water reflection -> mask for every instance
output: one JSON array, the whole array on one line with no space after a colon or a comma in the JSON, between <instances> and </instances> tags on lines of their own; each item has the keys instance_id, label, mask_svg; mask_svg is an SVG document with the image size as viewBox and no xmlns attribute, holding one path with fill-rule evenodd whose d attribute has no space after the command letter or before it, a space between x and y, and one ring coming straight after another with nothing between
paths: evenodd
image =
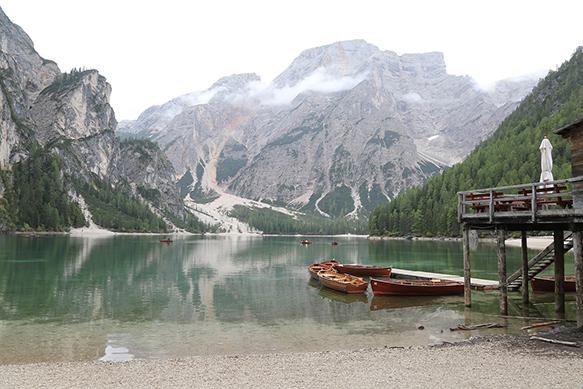
<instances>
[{"instance_id":1,"label":"water reflection","mask_svg":"<svg viewBox=\"0 0 583 389\"><path fill-rule=\"evenodd\" d=\"M368 307L368 298L367 294L349 294L330 289L322 285L319 290L318 295L324 298L334 301L340 302L345 304L360 303L365 303Z\"/></svg>"},{"instance_id":2,"label":"water reflection","mask_svg":"<svg viewBox=\"0 0 583 389\"><path fill-rule=\"evenodd\" d=\"M115 340L108 340L108 344L105 349L105 355L98 360L105 361L113 361L117 362L124 361L129 361L134 359L134 355L130 354L128 348L121 346L116 347L117 341Z\"/></svg>"},{"instance_id":3,"label":"water reflection","mask_svg":"<svg viewBox=\"0 0 583 389\"><path fill-rule=\"evenodd\" d=\"M297 237L221 237L175 236L173 245L160 244L156 236L132 236L78 237L60 236L31 238L11 236L0 238L0 350L0 363L83 360L182 357L193 355L306 351L398 345L426 344L434 341L464 339L468 334L421 332L413 326L420 322L435 330L461 323L476 321L488 314L497 313L499 304L497 293L472 295L473 308L467 312L460 297L419 299L374 298L370 295L347 295L324 288L311 281L307 269L308 264L334 258L342 262L387 265L408 269L461 274L462 264L461 243L455 242L378 241L374 243L362 238L338 238L339 246L330 245L330 238L311 238L313 245L301 246ZM472 275L493 279L498 275L495 245L481 245L473 255ZM520 266L520 250L508 250L509 268ZM535 303L540 315L547 315L545 302ZM326 339L316 336L325 332ZM575 313L568 307L568 316Z\"/></svg>"},{"instance_id":4,"label":"water reflection","mask_svg":"<svg viewBox=\"0 0 583 389\"><path fill-rule=\"evenodd\" d=\"M429 305L444 306L455 304L459 305L464 303L463 296L411 296L373 296L370 306L370 310L379 310L400 308L409 307L417 307Z\"/></svg>"}]
</instances>

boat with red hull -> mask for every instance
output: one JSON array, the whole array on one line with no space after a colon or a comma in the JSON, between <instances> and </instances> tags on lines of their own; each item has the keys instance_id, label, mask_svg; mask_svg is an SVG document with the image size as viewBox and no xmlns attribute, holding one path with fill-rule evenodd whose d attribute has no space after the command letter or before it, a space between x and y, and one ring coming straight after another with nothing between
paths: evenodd
<instances>
[{"instance_id":1,"label":"boat with red hull","mask_svg":"<svg viewBox=\"0 0 583 389\"><path fill-rule=\"evenodd\" d=\"M169 243L167 244L173 243L173 240L171 239L160 239L159 242L162 243Z\"/></svg>"},{"instance_id":2,"label":"boat with red hull","mask_svg":"<svg viewBox=\"0 0 583 389\"><path fill-rule=\"evenodd\" d=\"M320 282L325 286L331 289L350 294L365 293L368 287L368 283L364 281L360 278L345 274L338 273L334 270L320 270L318 274Z\"/></svg>"},{"instance_id":3,"label":"boat with red hull","mask_svg":"<svg viewBox=\"0 0 583 389\"><path fill-rule=\"evenodd\" d=\"M338 264L338 262L334 260L329 260L331 261L326 261L318 263L315 263L307 267L310 274L310 276L316 280L319 280L318 273L319 271L324 270L334 270L334 265Z\"/></svg>"},{"instance_id":4,"label":"boat with red hull","mask_svg":"<svg viewBox=\"0 0 583 389\"><path fill-rule=\"evenodd\" d=\"M464 284L456 281L432 280L416 280L382 279L370 278L370 284L374 295L417 296L439 296L460 294L464 292Z\"/></svg>"},{"instance_id":5,"label":"boat with red hull","mask_svg":"<svg viewBox=\"0 0 583 389\"><path fill-rule=\"evenodd\" d=\"M533 291L537 292L546 291L550 292L554 292L555 288L555 277L535 277L531 279L531 284ZM569 277L565 277L565 292L572 292L576 291L576 287L575 276L571 276Z\"/></svg>"},{"instance_id":6,"label":"boat with red hull","mask_svg":"<svg viewBox=\"0 0 583 389\"><path fill-rule=\"evenodd\" d=\"M390 277L392 270L392 266L376 266L372 265L352 264L338 264L334 266L338 272L357 276L367 276L386 277Z\"/></svg>"}]
</instances>

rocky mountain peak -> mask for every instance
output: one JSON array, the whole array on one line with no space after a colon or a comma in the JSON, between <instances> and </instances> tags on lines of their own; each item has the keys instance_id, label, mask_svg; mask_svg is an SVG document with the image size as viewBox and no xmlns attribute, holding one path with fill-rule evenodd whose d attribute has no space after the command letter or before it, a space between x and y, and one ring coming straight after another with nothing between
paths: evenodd
<instances>
[{"instance_id":1,"label":"rocky mountain peak","mask_svg":"<svg viewBox=\"0 0 583 389\"><path fill-rule=\"evenodd\" d=\"M434 78L447 76L446 65L443 53L439 52L429 52L431 53L411 54L403 54L400 58L403 65L403 70L411 74L411 75L426 78Z\"/></svg>"},{"instance_id":2,"label":"rocky mountain peak","mask_svg":"<svg viewBox=\"0 0 583 389\"><path fill-rule=\"evenodd\" d=\"M192 93L199 99L170 118L165 116L180 97L145 113L132 126L132 130L159 142L180 175L190 173L190 200L205 203L205 193L215 196L223 193L313 211L332 216L364 216L375 206L391 199L397 194L464 158L478 142L487 137L535 84L533 80L506 84L497 90L488 91L477 88L474 79L447 74L443 53L399 54L389 51L382 51L362 39L335 43L303 51L270 85L263 84L255 74L235 75L220 79L209 90Z\"/></svg>"},{"instance_id":3,"label":"rocky mountain peak","mask_svg":"<svg viewBox=\"0 0 583 389\"><path fill-rule=\"evenodd\" d=\"M241 92L250 82L260 82L261 78L254 73L248 73L246 74L235 74L230 76L222 77L211 86L210 90L222 89L230 93Z\"/></svg>"}]
</instances>

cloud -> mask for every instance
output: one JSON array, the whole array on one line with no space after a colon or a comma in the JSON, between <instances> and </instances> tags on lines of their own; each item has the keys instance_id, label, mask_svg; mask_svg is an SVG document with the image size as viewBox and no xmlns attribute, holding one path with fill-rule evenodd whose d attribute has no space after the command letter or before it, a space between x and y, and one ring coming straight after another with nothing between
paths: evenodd
<instances>
[{"instance_id":1,"label":"cloud","mask_svg":"<svg viewBox=\"0 0 583 389\"><path fill-rule=\"evenodd\" d=\"M209 102L216 94L224 90L224 87L219 87L215 88L209 89L205 91L198 91L181 96L178 98L188 106L193 106L201 104L205 104Z\"/></svg>"},{"instance_id":2,"label":"cloud","mask_svg":"<svg viewBox=\"0 0 583 389\"><path fill-rule=\"evenodd\" d=\"M414 92L410 92L404 95L403 96L403 100L409 103L419 103L423 102L423 99L418 93Z\"/></svg>"},{"instance_id":3,"label":"cloud","mask_svg":"<svg viewBox=\"0 0 583 389\"><path fill-rule=\"evenodd\" d=\"M547 76L549 70L539 70L527 74L514 77L511 77L500 80L487 82L478 82L474 79L474 88L479 91L490 92L494 91L499 83L507 82L506 83L520 82L532 80L536 81Z\"/></svg>"},{"instance_id":4,"label":"cloud","mask_svg":"<svg viewBox=\"0 0 583 389\"><path fill-rule=\"evenodd\" d=\"M325 68L321 67L295 85L288 85L278 88L272 84L268 84L258 81L250 82L246 87L246 93L243 95L230 96L230 101L234 103L251 102L263 105L286 105L291 104L296 97L302 93L307 92L333 93L352 89L366 78L367 73L363 73L355 76L349 76L336 78L328 74Z\"/></svg>"}]
</instances>

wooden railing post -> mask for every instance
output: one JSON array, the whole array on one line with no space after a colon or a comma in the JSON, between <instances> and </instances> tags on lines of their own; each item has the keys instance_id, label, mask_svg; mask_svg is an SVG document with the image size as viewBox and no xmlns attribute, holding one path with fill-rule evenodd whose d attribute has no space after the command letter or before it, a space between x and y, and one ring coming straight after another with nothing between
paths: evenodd
<instances>
[{"instance_id":1,"label":"wooden railing post","mask_svg":"<svg viewBox=\"0 0 583 389\"><path fill-rule=\"evenodd\" d=\"M463 214L465 210L465 206L463 203L465 195L462 193L458 193L458 223L462 224L461 223L462 214Z\"/></svg>"},{"instance_id":2,"label":"wooden railing post","mask_svg":"<svg viewBox=\"0 0 583 389\"><path fill-rule=\"evenodd\" d=\"M536 187L533 183L533 185L531 185L531 191L532 197L531 201L532 217L532 222L535 222L536 218L537 204Z\"/></svg>"},{"instance_id":3,"label":"wooden railing post","mask_svg":"<svg viewBox=\"0 0 583 389\"><path fill-rule=\"evenodd\" d=\"M491 189L490 192L489 211L489 219L491 223L493 221L494 207L494 190Z\"/></svg>"}]
</instances>

